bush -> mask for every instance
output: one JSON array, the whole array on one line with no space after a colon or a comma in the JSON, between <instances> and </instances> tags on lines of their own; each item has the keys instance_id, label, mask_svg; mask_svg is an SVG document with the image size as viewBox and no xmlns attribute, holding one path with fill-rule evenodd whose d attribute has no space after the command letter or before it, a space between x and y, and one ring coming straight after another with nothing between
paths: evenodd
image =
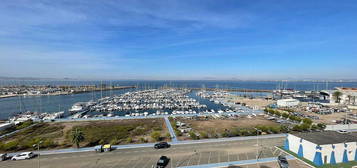
<instances>
[{"instance_id":1,"label":"bush","mask_svg":"<svg viewBox=\"0 0 357 168\"><path fill-rule=\"evenodd\" d=\"M310 125L305 123L301 124L300 126L303 131L307 131L310 130Z\"/></svg>"},{"instance_id":2,"label":"bush","mask_svg":"<svg viewBox=\"0 0 357 168\"><path fill-rule=\"evenodd\" d=\"M229 137L230 135L228 131L225 131L222 133L222 137Z\"/></svg>"},{"instance_id":3,"label":"bush","mask_svg":"<svg viewBox=\"0 0 357 168\"><path fill-rule=\"evenodd\" d=\"M312 120L308 118L304 118L303 121L304 125L305 124L311 125L312 124Z\"/></svg>"},{"instance_id":4,"label":"bush","mask_svg":"<svg viewBox=\"0 0 357 168\"><path fill-rule=\"evenodd\" d=\"M12 141L7 143L3 145L4 150L6 151L17 150L18 149L19 141L15 140L16 141Z\"/></svg>"},{"instance_id":5,"label":"bush","mask_svg":"<svg viewBox=\"0 0 357 168\"><path fill-rule=\"evenodd\" d=\"M196 140L200 138L192 131L190 132L189 133L190 137L194 140Z\"/></svg>"},{"instance_id":6,"label":"bush","mask_svg":"<svg viewBox=\"0 0 357 168\"><path fill-rule=\"evenodd\" d=\"M322 123L318 123L317 126L320 130L324 130L326 127L326 125Z\"/></svg>"},{"instance_id":7,"label":"bush","mask_svg":"<svg viewBox=\"0 0 357 168\"><path fill-rule=\"evenodd\" d=\"M202 131L201 133L200 131L200 137L204 138L208 138L208 134L207 133Z\"/></svg>"},{"instance_id":8,"label":"bush","mask_svg":"<svg viewBox=\"0 0 357 168\"><path fill-rule=\"evenodd\" d=\"M160 141L162 139L161 134L159 131L155 131L151 133L151 137L156 141Z\"/></svg>"},{"instance_id":9,"label":"bush","mask_svg":"<svg viewBox=\"0 0 357 168\"><path fill-rule=\"evenodd\" d=\"M25 128L33 124L33 121L31 120L26 121L22 122L17 125L16 124L16 128L17 130Z\"/></svg>"},{"instance_id":10,"label":"bush","mask_svg":"<svg viewBox=\"0 0 357 168\"><path fill-rule=\"evenodd\" d=\"M129 136L126 140L127 143L132 143L133 141L134 140L130 137Z\"/></svg>"},{"instance_id":11,"label":"bush","mask_svg":"<svg viewBox=\"0 0 357 168\"><path fill-rule=\"evenodd\" d=\"M146 143L148 142L146 138L142 137L141 136L139 140L141 141L139 142Z\"/></svg>"},{"instance_id":12,"label":"bush","mask_svg":"<svg viewBox=\"0 0 357 168\"><path fill-rule=\"evenodd\" d=\"M300 125L296 125L293 127L293 131L296 131L301 132L302 131L302 127L301 129Z\"/></svg>"},{"instance_id":13,"label":"bush","mask_svg":"<svg viewBox=\"0 0 357 168\"><path fill-rule=\"evenodd\" d=\"M166 133L165 137L169 139L171 139L171 137L170 133Z\"/></svg>"},{"instance_id":14,"label":"bush","mask_svg":"<svg viewBox=\"0 0 357 168\"><path fill-rule=\"evenodd\" d=\"M289 130L288 126L284 125L280 125L280 128L281 132L286 133L290 132L289 131Z\"/></svg>"}]
</instances>

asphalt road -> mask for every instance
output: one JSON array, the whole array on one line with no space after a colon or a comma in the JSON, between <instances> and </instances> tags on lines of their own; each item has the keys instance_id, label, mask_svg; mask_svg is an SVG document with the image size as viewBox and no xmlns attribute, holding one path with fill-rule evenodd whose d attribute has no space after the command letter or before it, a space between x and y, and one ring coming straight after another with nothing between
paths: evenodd
<instances>
[{"instance_id":1,"label":"asphalt road","mask_svg":"<svg viewBox=\"0 0 357 168\"><path fill-rule=\"evenodd\" d=\"M179 167L214 163L256 159L257 149L256 140L250 139L252 140L245 140L221 142L202 143L196 144L173 145L168 149L164 149L156 150L151 147L149 148L145 147L141 148L121 149L106 153L84 152L79 153L57 154L41 156L39 160L41 168L108 168L145 168L154 166L161 155L166 155L171 159L167 167ZM259 158L269 158L279 155L280 152L275 149L274 146L279 145L283 145L283 138L272 138L268 139L261 139L259 142ZM0 168L38 168L38 158L34 158L30 160L14 161L7 160L9 161L0 162Z\"/></svg>"}]
</instances>

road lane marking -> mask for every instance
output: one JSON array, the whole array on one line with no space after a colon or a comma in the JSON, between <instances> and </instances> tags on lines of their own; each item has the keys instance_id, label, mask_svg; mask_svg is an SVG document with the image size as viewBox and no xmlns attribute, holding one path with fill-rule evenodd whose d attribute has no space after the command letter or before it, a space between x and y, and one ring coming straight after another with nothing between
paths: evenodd
<instances>
[{"instance_id":1,"label":"road lane marking","mask_svg":"<svg viewBox=\"0 0 357 168\"><path fill-rule=\"evenodd\" d=\"M202 156L202 152L200 152L200 153L197 165L200 165L201 158Z\"/></svg>"},{"instance_id":2,"label":"road lane marking","mask_svg":"<svg viewBox=\"0 0 357 168\"><path fill-rule=\"evenodd\" d=\"M213 152L210 152L208 160L208 163L210 163L211 153Z\"/></svg>"}]
</instances>

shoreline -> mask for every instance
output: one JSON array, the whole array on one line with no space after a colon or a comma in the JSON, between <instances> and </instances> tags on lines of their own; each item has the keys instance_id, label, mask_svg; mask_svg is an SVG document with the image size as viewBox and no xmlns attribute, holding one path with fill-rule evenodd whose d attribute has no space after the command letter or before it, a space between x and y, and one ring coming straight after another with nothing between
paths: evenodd
<instances>
[{"instance_id":1,"label":"shoreline","mask_svg":"<svg viewBox=\"0 0 357 168\"><path fill-rule=\"evenodd\" d=\"M136 86L120 86L119 87L107 88L100 89L102 88L97 88L90 90L84 90L69 92L71 91L65 91L53 93L47 94L20 94L4 95L0 95L0 99L11 98L11 97L26 96L50 96L67 95L78 94L82 93L93 92L103 91L114 90L128 89L132 88L136 88Z\"/></svg>"}]
</instances>

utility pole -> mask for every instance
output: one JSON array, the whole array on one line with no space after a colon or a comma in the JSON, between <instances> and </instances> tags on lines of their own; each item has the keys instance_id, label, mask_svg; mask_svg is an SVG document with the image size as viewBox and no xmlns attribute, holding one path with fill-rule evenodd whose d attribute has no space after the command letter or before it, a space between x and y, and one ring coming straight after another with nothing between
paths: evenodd
<instances>
[{"instance_id":1,"label":"utility pole","mask_svg":"<svg viewBox=\"0 0 357 168\"><path fill-rule=\"evenodd\" d=\"M37 147L38 155L37 153L38 161L38 168L40 168L40 155L39 148L40 150L40 145L42 142L43 141L39 141L38 143L33 145L34 148Z\"/></svg>"}]
</instances>

